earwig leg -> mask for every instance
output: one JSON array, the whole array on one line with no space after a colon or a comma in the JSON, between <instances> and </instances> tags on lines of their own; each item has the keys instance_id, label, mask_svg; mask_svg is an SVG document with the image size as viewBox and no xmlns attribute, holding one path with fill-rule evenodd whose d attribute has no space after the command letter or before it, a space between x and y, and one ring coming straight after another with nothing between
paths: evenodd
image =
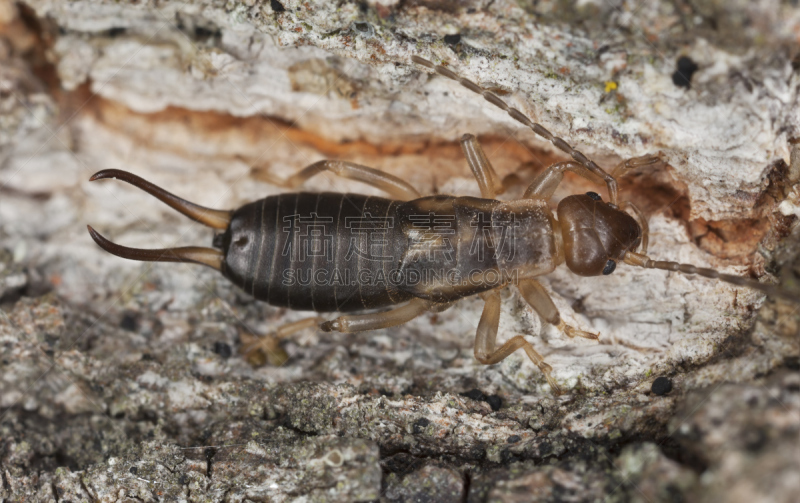
<instances>
[{"instance_id":1,"label":"earwig leg","mask_svg":"<svg viewBox=\"0 0 800 503\"><path fill-rule=\"evenodd\" d=\"M327 171L348 179L359 181L384 191L394 198L401 200L407 200L419 198L420 194L414 187L399 178L372 168L349 162L334 160L322 160L310 165L284 181L275 181L274 183L293 189L300 187L305 181L318 174Z\"/></svg>"},{"instance_id":2,"label":"earwig leg","mask_svg":"<svg viewBox=\"0 0 800 503\"><path fill-rule=\"evenodd\" d=\"M488 199L495 199L496 195L503 192L503 185L475 136L470 134L466 134L460 139L462 150L473 173L479 185L482 197Z\"/></svg>"},{"instance_id":3,"label":"earwig leg","mask_svg":"<svg viewBox=\"0 0 800 503\"><path fill-rule=\"evenodd\" d=\"M540 199L549 200L553 195L557 187L563 179L564 171L571 171L596 183L603 183L602 179L583 165L572 161L565 161L551 165L532 182L524 194L522 198L531 199Z\"/></svg>"},{"instance_id":4,"label":"earwig leg","mask_svg":"<svg viewBox=\"0 0 800 503\"><path fill-rule=\"evenodd\" d=\"M535 365L540 369L545 376L554 393L560 395L561 391L551 373L553 369L523 336L517 335L495 350L500 314L500 297L497 291L490 291L481 295L485 302L483 312L477 329L474 347L474 357L483 364L490 365L500 362L517 350L522 348Z\"/></svg>"},{"instance_id":5,"label":"earwig leg","mask_svg":"<svg viewBox=\"0 0 800 503\"><path fill-rule=\"evenodd\" d=\"M313 327L325 320L321 317L315 316L285 324L276 329L274 333L274 336L280 339L286 337L304 329Z\"/></svg>"},{"instance_id":6,"label":"earwig leg","mask_svg":"<svg viewBox=\"0 0 800 503\"><path fill-rule=\"evenodd\" d=\"M334 331L348 333L373 330L392 327L403 324L421 315L436 305L433 302L421 299L414 299L402 306L383 312L358 315L346 315L320 324L320 329L327 332Z\"/></svg>"},{"instance_id":7,"label":"earwig leg","mask_svg":"<svg viewBox=\"0 0 800 503\"><path fill-rule=\"evenodd\" d=\"M266 355L274 354L280 350L278 344L280 339L287 337L303 329L314 327L324 320L320 317L315 316L282 325L273 332L262 337L250 336L246 342L243 338L244 344L239 352L244 355L250 360L253 353L260 351Z\"/></svg>"},{"instance_id":8,"label":"earwig leg","mask_svg":"<svg viewBox=\"0 0 800 503\"><path fill-rule=\"evenodd\" d=\"M625 175L629 171L642 167L654 166L663 163L659 156L642 156L629 159L618 164L610 173L611 176L615 178L619 178Z\"/></svg>"},{"instance_id":9,"label":"earwig leg","mask_svg":"<svg viewBox=\"0 0 800 503\"><path fill-rule=\"evenodd\" d=\"M577 329L567 324L561 319L559 311L553 302L550 296L541 284L537 281L533 279L525 279L518 282L518 288L523 297L526 301L539 315L543 320L555 326L565 333L568 337L572 338L576 336L594 340L598 339L599 335Z\"/></svg>"}]
</instances>

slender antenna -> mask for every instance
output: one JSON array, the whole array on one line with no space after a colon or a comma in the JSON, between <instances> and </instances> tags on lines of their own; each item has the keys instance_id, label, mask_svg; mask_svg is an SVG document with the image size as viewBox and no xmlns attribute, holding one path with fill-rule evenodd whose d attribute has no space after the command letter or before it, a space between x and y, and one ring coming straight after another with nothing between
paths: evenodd
<instances>
[{"instance_id":1,"label":"slender antenna","mask_svg":"<svg viewBox=\"0 0 800 503\"><path fill-rule=\"evenodd\" d=\"M443 76L456 81L468 89L483 96L486 100L506 112L514 119L533 130L537 134L549 141L557 148L570 155L573 159L601 177L606 182L609 194L610 203L616 206L618 199L618 188L616 179L583 154L572 147L563 139L556 137L540 124L535 123L519 110L508 105L495 94L481 87L475 83L458 75L452 71L413 54L410 60Z\"/></svg>"},{"instance_id":2,"label":"slender antenna","mask_svg":"<svg viewBox=\"0 0 800 503\"><path fill-rule=\"evenodd\" d=\"M107 169L94 174L89 181L112 178L120 179L152 195L189 218L207 226L218 229L226 229L230 222L232 212L211 209L203 207L185 200L133 174L122 170L112 169Z\"/></svg>"},{"instance_id":3,"label":"slender antenna","mask_svg":"<svg viewBox=\"0 0 800 503\"><path fill-rule=\"evenodd\" d=\"M794 302L800 302L800 293L796 292L792 292L775 285L765 284L752 279L718 272L717 270L706 268L700 268L690 264L681 264L676 262L666 261L654 261L645 255L632 252L626 252L624 260L626 264L647 268L681 272L685 274L694 274L713 279L717 279L725 282L758 290L763 292L770 296L778 297L784 299Z\"/></svg>"},{"instance_id":4,"label":"slender antenna","mask_svg":"<svg viewBox=\"0 0 800 503\"><path fill-rule=\"evenodd\" d=\"M224 256L222 252L213 248L195 247L183 247L163 249L141 249L122 246L108 240L87 224L88 231L95 242L106 251L119 257L132 260L154 262L188 262L206 265L220 271Z\"/></svg>"}]
</instances>

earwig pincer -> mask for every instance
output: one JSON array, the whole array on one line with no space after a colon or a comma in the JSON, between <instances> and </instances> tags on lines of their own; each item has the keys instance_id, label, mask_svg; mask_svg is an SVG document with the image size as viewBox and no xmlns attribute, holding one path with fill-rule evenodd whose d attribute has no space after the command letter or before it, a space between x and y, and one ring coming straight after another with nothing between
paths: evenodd
<instances>
[{"instance_id":1,"label":"earwig pincer","mask_svg":"<svg viewBox=\"0 0 800 503\"><path fill-rule=\"evenodd\" d=\"M90 180L117 178L140 188L197 222L223 231L218 248L188 247L143 250L116 245L88 226L94 242L109 253L132 260L200 263L212 267L257 300L297 310L349 313L371 311L364 314L344 314L326 322L317 315L276 329L278 338L315 325L324 331L357 332L401 325L429 311L442 311L461 298L479 294L485 303L474 343L474 357L483 364L496 364L521 348L543 373L555 394L560 392L550 366L525 338L519 334L500 346L496 345L501 303L499 289L513 285L543 320L557 327L568 336L595 339L599 336L567 325L544 287L536 279L563 264L580 276L612 275L618 264L695 274L763 291L767 294L798 301L798 295L754 280L675 262L655 261L647 256L648 226L643 214L631 203L618 203L617 180L625 171L661 162L657 157L640 157L623 162L609 173L494 94L444 68L415 56L413 62L454 80L482 96L574 159L550 166L529 185L519 200L506 201L495 198L506 189L474 136L463 135L461 147L480 188L481 198L444 195L421 196L414 187L394 176L350 162L325 160L312 164L280 184L289 189L296 189L313 176L327 172L371 185L390 195L386 198L349 193L288 192L255 201L233 211L212 210L190 203L128 172L111 169L98 172ZM593 192L561 199L554 215L548 203L567 170L608 187L609 202Z\"/></svg>"}]
</instances>

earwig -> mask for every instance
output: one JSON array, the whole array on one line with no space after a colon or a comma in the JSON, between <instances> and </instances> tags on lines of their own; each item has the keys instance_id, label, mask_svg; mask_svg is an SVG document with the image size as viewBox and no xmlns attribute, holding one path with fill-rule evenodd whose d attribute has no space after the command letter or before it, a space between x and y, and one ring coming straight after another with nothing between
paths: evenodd
<instances>
[{"instance_id":1,"label":"earwig","mask_svg":"<svg viewBox=\"0 0 800 503\"><path fill-rule=\"evenodd\" d=\"M287 192L255 201L233 211L212 210L190 203L128 172L111 169L98 172L90 180L117 178L140 188L197 222L224 232L217 248L189 247L145 250L125 247L109 241L89 226L89 234L103 250L131 260L199 263L215 269L254 298L291 309L324 312L356 313L400 305L384 311L342 315L328 321L316 316L277 328L280 338L316 325L323 331L358 332L401 325L429 311L442 311L461 298L478 295L486 302L476 332L474 355L481 364L496 364L521 348L543 373L555 394L560 392L550 366L525 338L519 334L497 348L496 341L500 312L500 289L512 284L543 320L557 327L569 337L597 339L598 335L574 328L563 321L549 294L536 279L563 264L580 276L610 275L620 262L630 266L694 274L758 290L769 295L799 302L800 296L776 286L687 264L653 260L647 254L649 230L643 214L631 203L618 204L617 178L628 170L661 162L657 157L633 158L608 172L489 91L443 67L413 55L412 61L476 92L567 154L574 160L552 164L529 185L520 200L502 201L496 198L504 187L474 135L462 136L461 147L480 188L481 198L443 195L421 196L412 186L397 177L351 162L324 160L312 164L280 184L295 190L311 177L325 171L376 187L391 196L387 198L348 193ZM593 192L562 198L554 214L547 204L568 170L597 183L606 183L610 202Z\"/></svg>"}]
</instances>

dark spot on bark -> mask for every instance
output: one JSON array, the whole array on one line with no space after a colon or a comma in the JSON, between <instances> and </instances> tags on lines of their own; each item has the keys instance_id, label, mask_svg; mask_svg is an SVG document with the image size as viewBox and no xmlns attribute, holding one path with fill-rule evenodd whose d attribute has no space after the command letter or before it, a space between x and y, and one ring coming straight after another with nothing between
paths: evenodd
<instances>
[{"instance_id":1,"label":"dark spot on bark","mask_svg":"<svg viewBox=\"0 0 800 503\"><path fill-rule=\"evenodd\" d=\"M356 30L362 33L368 33L371 31L371 27L369 23L365 22L355 22L354 26Z\"/></svg>"},{"instance_id":2,"label":"dark spot on bark","mask_svg":"<svg viewBox=\"0 0 800 503\"><path fill-rule=\"evenodd\" d=\"M549 454L552 450L552 448L551 444L547 442L543 442L539 447L539 451L542 456Z\"/></svg>"},{"instance_id":3,"label":"dark spot on bark","mask_svg":"<svg viewBox=\"0 0 800 503\"><path fill-rule=\"evenodd\" d=\"M216 341L214 344L213 351L217 354L224 359L229 358L232 354L232 350L231 346L227 343L222 341Z\"/></svg>"},{"instance_id":4,"label":"dark spot on bark","mask_svg":"<svg viewBox=\"0 0 800 503\"><path fill-rule=\"evenodd\" d=\"M695 62L690 58L686 56L683 56L678 59L676 66L676 71L673 73L672 78L674 84L679 87L684 87L688 89L691 87L691 80L693 75L699 68Z\"/></svg>"},{"instance_id":5,"label":"dark spot on bark","mask_svg":"<svg viewBox=\"0 0 800 503\"><path fill-rule=\"evenodd\" d=\"M790 370L795 371L800 371L800 357L786 357L783 361L783 365Z\"/></svg>"},{"instance_id":6,"label":"dark spot on bark","mask_svg":"<svg viewBox=\"0 0 800 503\"><path fill-rule=\"evenodd\" d=\"M484 458L486 453L484 448L478 445L471 447L464 457L467 459L476 460L480 460Z\"/></svg>"},{"instance_id":7,"label":"dark spot on bark","mask_svg":"<svg viewBox=\"0 0 800 503\"><path fill-rule=\"evenodd\" d=\"M462 396L478 401L484 401L486 397L483 392L476 388L469 391L459 394Z\"/></svg>"},{"instance_id":8,"label":"dark spot on bark","mask_svg":"<svg viewBox=\"0 0 800 503\"><path fill-rule=\"evenodd\" d=\"M125 33L126 32L126 28L122 27L113 27L109 29L107 33L109 38L115 38Z\"/></svg>"},{"instance_id":9,"label":"dark spot on bark","mask_svg":"<svg viewBox=\"0 0 800 503\"><path fill-rule=\"evenodd\" d=\"M457 45L461 40L461 35L457 33L457 34L444 35L444 42L449 45Z\"/></svg>"},{"instance_id":10,"label":"dark spot on bark","mask_svg":"<svg viewBox=\"0 0 800 503\"><path fill-rule=\"evenodd\" d=\"M496 395L491 395L486 398L486 401L490 406L493 411L498 411L502 406L502 399L500 396Z\"/></svg>"},{"instance_id":11,"label":"dark spot on bark","mask_svg":"<svg viewBox=\"0 0 800 503\"><path fill-rule=\"evenodd\" d=\"M133 313L128 312L124 314L121 320L119 325L121 329L131 332L135 332L137 329L139 324L138 321L138 317Z\"/></svg>"},{"instance_id":12,"label":"dark spot on bark","mask_svg":"<svg viewBox=\"0 0 800 503\"><path fill-rule=\"evenodd\" d=\"M286 9L284 7L278 0L270 0L270 5L274 12L278 13L285 12Z\"/></svg>"},{"instance_id":13,"label":"dark spot on bark","mask_svg":"<svg viewBox=\"0 0 800 503\"><path fill-rule=\"evenodd\" d=\"M135 466L134 466L130 468L129 471L131 474L136 475L138 472L138 468Z\"/></svg>"},{"instance_id":14,"label":"dark spot on bark","mask_svg":"<svg viewBox=\"0 0 800 503\"><path fill-rule=\"evenodd\" d=\"M519 442L521 439L522 438L518 435L513 435L509 437L508 436L507 443L512 444Z\"/></svg>"},{"instance_id":15,"label":"dark spot on bark","mask_svg":"<svg viewBox=\"0 0 800 503\"><path fill-rule=\"evenodd\" d=\"M430 421L425 417L421 417L413 423L413 434L421 434L426 427L430 425Z\"/></svg>"},{"instance_id":16,"label":"dark spot on bark","mask_svg":"<svg viewBox=\"0 0 800 503\"><path fill-rule=\"evenodd\" d=\"M651 391L656 395L660 396L669 393L672 389L672 381L667 377L661 376L654 380L651 386Z\"/></svg>"},{"instance_id":17,"label":"dark spot on bark","mask_svg":"<svg viewBox=\"0 0 800 503\"><path fill-rule=\"evenodd\" d=\"M503 464L508 464L511 462L516 460L516 456L513 453L506 449L500 452L500 462Z\"/></svg>"},{"instance_id":18,"label":"dark spot on bark","mask_svg":"<svg viewBox=\"0 0 800 503\"><path fill-rule=\"evenodd\" d=\"M199 27L195 27L194 34L195 38L199 40L204 41L208 39L213 37L217 37L221 36L221 32L218 30L214 30L201 26L197 26Z\"/></svg>"},{"instance_id":19,"label":"dark spot on bark","mask_svg":"<svg viewBox=\"0 0 800 503\"><path fill-rule=\"evenodd\" d=\"M502 406L502 398L497 395L487 395L478 389L476 388L467 392L461 393L459 395L478 401L483 401L489 404L493 411L498 411Z\"/></svg>"}]
</instances>

